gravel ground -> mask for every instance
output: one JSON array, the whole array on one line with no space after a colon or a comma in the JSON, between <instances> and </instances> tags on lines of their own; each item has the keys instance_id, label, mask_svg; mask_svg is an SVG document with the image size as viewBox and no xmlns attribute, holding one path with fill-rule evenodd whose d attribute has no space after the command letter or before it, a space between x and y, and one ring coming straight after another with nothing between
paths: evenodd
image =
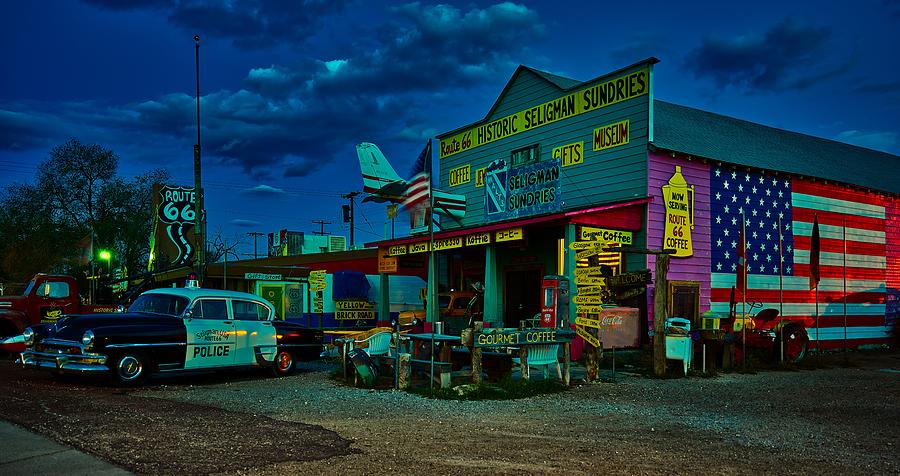
<instances>
[{"instance_id":1,"label":"gravel ground","mask_svg":"<svg viewBox=\"0 0 900 476\"><path fill-rule=\"evenodd\" d=\"M722 374L713 378L648 379L634 374L621 374L615 383L577 385L566 392L519 400L466 402L433 400L402 392L350 388L328 377L336 368L326 364L309 364L298 374L281 380L245 373L161 380L151 387L124 392L97 384L59 383L35 372L9 371L9 365L0 365L1 398L13 404L0 409L0 416L138 472L154 474L221 472L231 474L557 474L681 474L691 472L722 474L900 474L900 362L899 353L852 353L849 366L829 366L844 359L826 356L816 370Z\"/></svg>"}]
</instances>

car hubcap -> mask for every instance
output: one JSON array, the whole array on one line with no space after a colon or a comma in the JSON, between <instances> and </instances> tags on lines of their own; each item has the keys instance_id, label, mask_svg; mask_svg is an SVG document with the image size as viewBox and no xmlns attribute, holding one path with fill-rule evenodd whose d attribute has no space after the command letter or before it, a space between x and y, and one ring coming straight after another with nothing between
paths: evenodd
<instances>
[{"instance_id":1,"label":"car hubcap","mask_svg":"<svg viewBox=\"0 0 900 476\"><path fill-rule=\"evenodd\" d=\"M133 380L140 376L142 369L142 365L139 359L132 356L126 356L120 360L118 367L120 377L124 380Z\"/></svg>"},{"instance_id":2,"label":"car hubcap","mask_svg":"<svg viewBox=\"0 0 900 476\"><path fill-rule=\"evenodd\" d=\"M280 370L285 371L290 368L292 364L292 360L290 354L285 352L278 355L278 365Z\"/></svg>"}]
</instances>

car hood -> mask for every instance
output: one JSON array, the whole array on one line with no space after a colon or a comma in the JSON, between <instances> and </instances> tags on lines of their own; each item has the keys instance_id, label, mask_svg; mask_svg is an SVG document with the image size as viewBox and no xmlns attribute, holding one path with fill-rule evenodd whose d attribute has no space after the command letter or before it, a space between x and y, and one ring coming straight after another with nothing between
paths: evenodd
<instances>
[{"instance_id":1,"label":"car hood","mask_svg":"<svg viewBox=\"0 0 900 476\"><path fill-rule=\"evenodd\" d=\"M95 331L104 327L139 326L157 324L170 324L181 320L177 317L131 313L113 313L109 314L69 315L61 318L47 336L54 338L79 341L85 331L89 329Z\"/></svg>"}]
</instances>

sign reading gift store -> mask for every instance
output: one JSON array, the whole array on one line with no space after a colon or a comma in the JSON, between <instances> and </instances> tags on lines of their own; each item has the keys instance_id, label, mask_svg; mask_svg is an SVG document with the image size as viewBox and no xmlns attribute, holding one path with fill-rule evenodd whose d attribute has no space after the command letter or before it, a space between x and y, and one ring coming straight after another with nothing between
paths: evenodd
<instances>
[{"instance_id":1,"label":"sign reading gift store","mask_svg":"<svg viewBox=\"0 0 900 476\"><path fill-rule=\"evenodd\" d=\"M497 160L487 168L485 176L486 221L491 221L524 217L548 213L557 212L561 209L560 182L560 162L556 160L544 161L531 165L511 169L504 160Z\"/></svg>"}]
</instances>

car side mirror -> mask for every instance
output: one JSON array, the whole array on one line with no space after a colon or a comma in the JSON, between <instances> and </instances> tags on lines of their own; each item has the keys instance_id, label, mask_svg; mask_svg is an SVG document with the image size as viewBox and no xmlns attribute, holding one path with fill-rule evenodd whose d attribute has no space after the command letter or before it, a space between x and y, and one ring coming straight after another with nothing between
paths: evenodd
<instances>
[{"instance_id":1,"label":"car side mirror","mask_svg":"<svg viewBox=\"0 0 900 476\"><path fill-rule=\"evenodd\" d=\"M184 314L184 318L188 319L192 319L193 317L193 313L192 309L187 309Z\"/></svg>"}]
</instances>

